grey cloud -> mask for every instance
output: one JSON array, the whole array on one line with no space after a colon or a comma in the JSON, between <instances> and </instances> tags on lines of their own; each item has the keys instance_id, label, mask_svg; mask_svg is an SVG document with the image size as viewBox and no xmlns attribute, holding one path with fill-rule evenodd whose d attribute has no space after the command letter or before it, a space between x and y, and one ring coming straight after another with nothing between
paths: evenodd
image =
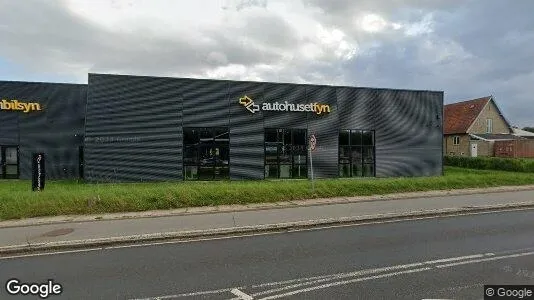
<instances>
[{"instance_id":1,"label":"grey cloud","mask_svg":"<svg viewBox=\"0 0 534 300\"><path fill-rule=\"evenodd\" d=\"M446 103L492 94L496 96L505 114L512 123L522 125L534 124L532 99L530 95L534 94L534 86L523 78L533 78L534 55L530 54L534 48L534 19L531 12L534 11L534 2L527 0L510 1L488 0L454 2L456 1L354 1L306 0L309 5L321 8L323 14L319 17L325 24L338 27L361 44L368 45L378 42L380 46L360 55L344 65L344 70L348 84L386 87L445 90ZM351 18L360 11L372 11L394 22L411 22L418 21L427 13L433 12L434 27L432 33L408 38L393 31L375 34L368 34L354 28ZM464 52L442 60L431 59L451 44L453 50L460 50ZM434 49L425 49L425 44L428 40L437 43Z\"/></svg>"},{"instance_id":2,"label":"grey cloud","mask_svg":"<svg viewBox=\"0 0 534 300\"><path fill-rule=\"evenodd\" d=\"M0 49L0 55L14 58L18 62L35 71L60 71L58 64L79 64L92 66L91 71L105 72L109 70L131 73L155 74L164 75L180 73L198 73L211 67L228 63L251 65L259 63L276 63L282 55L277 50L265 51L261 48L269 41L256 42L251 44L237 38L242 34L234 32L228 33L220 31L199 31L198 35L208 35L215 41L215 45L205 47L185 38L175 37L171 39L160 38L150 32L122 33L111 32L84 21L69 12L57 1L28 0L23 2L8 1L2 2L3 8L0 12L0 36L3 45ZM291 39L286 29L286 36L281 35L279 46L289 43ZM253 28L249 35L253 37L259 35L258 28ZM218 58L214 59L214 53L218 53ZM284 28L283 23L278 29ZM21 22L22 15L25 21Z\"/></svg>"},{"instance_id":3,"label":"grey cloud","mask_svg":"<svg viewBox=\"0 0 534 300\"><path fill-rule=\"evenodd\" d=\"M278 16L262 14L246 15L246 23L242 33L246 36L266 46L271 46L283 48L288 48L293 46L299 42L299 39L295 31L286 20Z\"/></svg>"},{"instance_id":4,"label":"grey cloud","mask_svg":"<svg viewBox=\"0 0 534 300\"><path fill-rule=\"evenodd\" d=\"M266 0L227 0L225 1L227 2L222 5L222 9L226 10L229 9L234 9L237 11L241 11L248 8L255 7L263 7L263 8L267 7L268 1Z\"/></svg>"},{"instance_id":5,"label":"grey cloud","mask_svg":"<svg viewBox=\"0 0 534 300\"><path fill-rule=\"evenodd\" d=\"M63 72L61 63L89 65L93 71L105 72L109 71L148 75L201 74L215 67L230 64L241 64L249 67L258 64L279 64L285 60L282 71L262 71L262 79L274 81L305 81L314 83L441 90L445 91L446 103L493 94L509 120L520 126L534 126L533 110L534 81L534 55L530 55L534 47L534 2L527 0L502 1L492 0L453 1L449 0L428 1L424 0L387 1L365 0L303 0L311 7L321 7L322 13L315 16L324 26L340 28L367 51L348 61L319 60L314 62L294 55L292 60L285 57L304 42L286 21L270 14L268 3L264 1L245 1L240 8L243 12L242 27L229 29L225 26L196 32L198 37L208 37L212 42L207 46L197 42L178 37L172 39L158 38L150 32L137 32L133 34L113 33L86 22L68 12L59 1L29 0L22 1L0 0L0 55L36 71ZM394 31L371 34L364 33L352 24L352 16L363 11L375 12L394 22L417 22L428 12L434 12L434 32L419 36L407 37ZM441 60L434 58L448 48L466 51ZM233 1L232 9L238 8L240 2ZM425 46L429 42L433 44L429 49Z\"/></svg>"}]
</instances>

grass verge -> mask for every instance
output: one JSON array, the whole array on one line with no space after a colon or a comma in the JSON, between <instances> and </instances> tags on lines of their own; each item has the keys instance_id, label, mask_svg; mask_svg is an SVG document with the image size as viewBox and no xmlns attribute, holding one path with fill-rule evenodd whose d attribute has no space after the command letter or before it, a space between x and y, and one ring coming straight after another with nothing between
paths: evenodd
<instances>
[{"instance_id":1,"label":"grass verge","mask_svg":"<svg viewBox=\"0 0 534 300\"><path fill-rule=\"evenodd\" d=\"M87 214L140 211L189 207L272 202L340 196L364 196L406 192L468 188L534 184L534 175L527 173L464 169L455 167L445 167L445 176L434 177L367 179L334 179L316 180L315 193L311 192L310 182L305 180L287 181L175 182L103 184L84 184L72 181L48 181L44 191L39 193L31 191L31 182L26 180L4 181L0 183L0 220L72 214Z\"/></svg>"},{"instance_id":2,"label":"grass verge","mask_svg":"<svg viewBox=\"0 0 534 300\"><path fill-rule=\"evenodd\" d=\"M534 173L534 159L526 158L510 158L488 157L470 157L448 156L444 156L444 162L446 166L451 166L465 168L489 170L496 170L518 172L527 172Z\"/></svg>"}]
</instances>

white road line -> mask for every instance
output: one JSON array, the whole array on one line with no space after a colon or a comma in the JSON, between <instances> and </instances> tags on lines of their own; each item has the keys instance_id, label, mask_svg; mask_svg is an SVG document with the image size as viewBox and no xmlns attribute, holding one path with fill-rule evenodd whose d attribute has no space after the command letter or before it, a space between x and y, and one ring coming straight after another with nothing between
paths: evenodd
<instances>
[{"instance_id":1,"label":"white road line","mask_svg":"<svg viewBox=\"0 0 534 300\"><path fill-rule=\"evenodd\" d=\"M335 286L344 285L352 283L381 278L395 276L402 274L406 274L411 273L420 272L437 268L443 268L467 264L478 263L482 262L500 260L510 258L526 256L530 255L534 255L534 251L532 252L523 253L501 256L491 257L482 259L470 260L435 266L416 269L383 274L368 277L358 278L350 280L343 281L339 281L321 285L298 290L286 293L270 296L262 299L276 299L284 297L307 292L320 289L323 289ZM278 290L286 290L286 288L282 288ZM494 255L492 252L487 255ZM272 290L268 293L274 292L276 291ZM308 285L306 284L302 284L299 286ZM263 293L267 294L267 290ZM319 281L325 281L324 279Z\"/></svg>"},{"instance_id":2,"label":"white road line","mask_svg":"<svg viewBox=\"0 0 534 300\"><path fill-rule=\"evenodd\" d=\"M350 280L335 282L317 286L299 290L292 291L287 293L270 296L265 298L261 298L262 300L275 299L294 295L311 291L342 285L369 280L376 279L391 277L400 275L426 271L433 269L429 267L424 267L426 268L421 268L417 269L401 271L397 272L378 275L368 277L358 278Z\"/></svg>"},{"instance_id":3,"label":"white road line","mask_svg":"<svg viewBox=\"0 0 534 300\"><path fill-rule=\"evenodd\" d=\"M281 285L285 283L292 283L305 281L305 282L274 289L262 291L251 295L255 296L259 296L296 288L308 285L345 278L385 272L406 269L414 267L420 267L424 265L431 265L439 263L464 260L495 255L492 253L487 253L485 254L480 254L465 256L448 258L428 261L417 263L407 264L373 269L363 270L345 273L340 273L329 275L305 278L297 279L289 281L254 286L252 287L257 287L269 285Z\"/></svg>"},{"instance_id":4,"label":"white road line","mask_svg":"<svg viewBox=\"0 0 534 300\"><path fill-rule=\"evenodd\" d=\"M320 275L322 276L317 276L304 278L287 280L283 281L274 282L252 285L251 288L259 288L264 287L281 285L288 284L305 281L309 281L319 279L327 278L333 276L331 275Z\"/></svg>"},{"instance_id":5,"label":"white road line","mask_svg":"<svg viewBox=\"0 0 534 300\"><path fill-rule=\"evenodd\" d=\"M55 254L61 254L80 253L94 251L100 250L103 248L90 248L86 249L81 249L73 250L59 251L51 253L38 253L32 254L16 255L10 256L0 257L0 260L14 259L19 258L35 257L44 256L49 256Z\"/></svg>"},{"instance_id":6,"label":"white road line","mask_svg":"<svg viewBox=\"0 0 534 300\"><path fill-rule=\"evenodd\" d=\"M436 266L436 268L444 268L461 265L468 264L483 262L489 261L500 260L510 258L534 255L534 251L532 252L528 252L524 253L514 254L502 256L493 257L475 260L472 260L459 262Z\"/></svg>"},{"instance_id":7,"label":"white road line","mask_svg":"<svg viewBox=\"0 0 534 300\"><path fill-rule=\"evenodd\" d=\"M309 281L309 278L298 279L306 282L273 289L267 290L252 294L252 296L259 296L292 289L297 288L308 285L311 285L323 282L346 278L379 273L398 270L406 269L414 267L418 267L423 265L423 263L416 263L412 264L401 265L381 268L363 270L345 273L341 273L323 276L324 277L316 280Z\"/></svg>"},{"instance_id":8,"label":"white road line","mask_svg":"<svg viewBox=\"0 0 534 300\"><path fill-rule=\"evenodd\" d=\"M493 256L496 254L492 253L487 253L483 254L480 254L465 256L450 258L442 259L427 261L423 262L423 264L435 264L439 263L455 261L471 259L476 258L481 258L487 256Z\"/></svg>"},{"instance_id":9,"label":"white road line","mask_svg":"<svg viewBox=\"0 0 534 300\"><path fill-rule=\"evenodd\" d=\"M46 252L40 253L19 255L0 257L0 260L4 260L11 259L32 257L41 256L49 256L51 255L62 254L81 253L86 252L107 250L129 248L145 247L162 245L173 244L187 243L207 241L231 239L243 237L250 237L267 235L271 235L281 233L279 232L263 232L265 233L260 233L237 235L217 237L203 238L192 239L184 240L175 240L173 241L161 242L141 243L128 245L116 246L109 246L93 247L85 249L67 250L63 251L51 252Z\"/></svg>"},{"instance_id":10,"label":"white road line","mask_svg":"<svg viewBox=\"0 0 534 300\"><path fill-rule=\"evenodd\" d=\"M168 299L172 299L184 297L198 296L203 295L216 294L220 294L226 292L231 292L233 288L227 288L223 289L213 290L207 291L193 292L180 294L170 295L161 296L144 298L140 298L130 299L131 300L149 300ZM241 289L244 287L237 287Z\"/></svg>"},{"instance_id":11,"label":"white road line","mask_svg":"<svg viewBox=\"0 0 534 300\"><path fill-rule=\"evenodd\" d=\"M269 294L323 282L379 273L386 272L390 272L368 277L361 277L343 281L336 281L321 285L298 290L286 293L271 296L263 299L275 299L283 297L338 285L347 284L363 281L388 277L440 268L444 268L459 265L504 259L523 256L534 255L534 251L505 255L495 256L499 254L491 253L477 254L464 256L447 258L394 266L363 270L351 272L317 276L252 285L251 288L257 288L273 286L302 282L302 283L259 292L251 295L243 294L249 297L253 297L262 295ZM207 291L194 292L179 294L137 299L130 300L146 300L169 299L195 296L211 294L219 294L225 292L239 291L247 287L243 287L230 288ZM447 264L438 264L444 262L455 262ZM507 250L506 253L514 250ZM411 269L415 267L421 268Z\"/></svg>"},{"instance_id":12,"label":"white road line","mask_svg":"<svg viewBox=\"0 0 534 300\"><path fill-rule=\"evenodd\" d=\"M443 216L410 217L398 220L372 221L354 224L345 224L322 226L310 228L286 230L281 229L280 231L266 232L256 233L217 237L202 238L183 240L178 240L162 242L155 242L134 244L130 245L93 247L85 249L71 250L55 252L51 252L31 254L0 257L0 260L23 258L39 256L45 256L61 254L79 253L86 252L128 248L145 247L172 244L187 243L229 239L237 238L279 234L296 232L320 230L337 228L363 226L368 225L394 223L401 222L422 220L442 218L448 218L462 216L488 214L527 210L531 210L531 208L513 208L509 209L497 210L481 212L460 212L456 214Z\"/></svg>"},{"instance_id":13,"label":"white road line","mask_svg":"<svg viewBox=\"0 0 534 300\"><path fill-rule=\"evenodd\" d=\"M239 297L239 299L244 300L253 300L253 297L243 292L236 288L235 288L230 291L230 292L235 295Z\"/></svg>"}]
</instances>

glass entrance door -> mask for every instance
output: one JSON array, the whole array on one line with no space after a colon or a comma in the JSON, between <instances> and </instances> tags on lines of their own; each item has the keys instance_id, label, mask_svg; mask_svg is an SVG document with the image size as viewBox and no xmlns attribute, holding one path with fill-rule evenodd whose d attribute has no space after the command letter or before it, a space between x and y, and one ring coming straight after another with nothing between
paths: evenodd
<instances>
[{"instance_id":1,"label":"glass entrance door","mask_svg":"<svg viewBox=\"0 0 534 300\"><path fill-rule=\"evenodd\" d=\"M5 179L19 179L19 151L18 146L0 146L0 178Z\"/></svg>"}]
</instances>

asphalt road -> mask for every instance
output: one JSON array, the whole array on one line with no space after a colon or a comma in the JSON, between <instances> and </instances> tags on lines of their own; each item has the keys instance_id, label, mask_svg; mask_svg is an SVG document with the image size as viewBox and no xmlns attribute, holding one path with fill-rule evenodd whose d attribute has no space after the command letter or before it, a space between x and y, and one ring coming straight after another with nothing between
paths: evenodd
<instances>
[{"instance_id":1,"label":"asphalt road","mask_svg":"<svg viewBox=\"0 0 534 300\"><path fill-rule=\"evenodd\" d=\"M82 252L9 258L0 258L0 299L18 299L7 294L5 284L11 278L17 278L24 282L45 282L49 278L62 285L63 293L48 299L157 299L260 299L422 299L426 298L467 299L483 299L483 284L534 284L534 210L474 215L333 228L223 239L95 250ZM22 299L38 299L38 297L25 297Z\"/></svg>"}]
</instances>

